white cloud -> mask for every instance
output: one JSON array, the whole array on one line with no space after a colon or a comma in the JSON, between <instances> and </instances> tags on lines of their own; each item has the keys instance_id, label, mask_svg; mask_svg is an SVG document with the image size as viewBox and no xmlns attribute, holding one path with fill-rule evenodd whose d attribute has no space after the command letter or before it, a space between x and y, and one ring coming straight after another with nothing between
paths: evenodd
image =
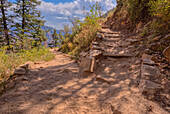
<instances>
[{"instance_id":1,"label":"white cloud","mask_svg":"<svg viewBox=\"0 0 170 114\"><path fill-rule=\"evenodd\" d=\"M72 2L68 2L64 3L55 4L41 0L41 4L38 8L42 13L44 17L45 15L46 25L49 26L53 27L57 29L62 29L63 25L66 24L71 24L68 19L68 17L80 17L78 18L82 19L84 18L83 15L82 10L84 6L89 10L89 5L92 5L96 3L96 2L100 2L99 3L102 7L103 12L105 12L115 7L116 0L76 0Z\"/></svg>"},{"instance_id":2,"label":"white cloud","mask_svg":"<svg viewBox=\"0 0 170 114\"><path fill-rule=\"evenodd\" d=\"M68 17L56 17L56 19L68 19Z\"/></svg>"}]
</instances>

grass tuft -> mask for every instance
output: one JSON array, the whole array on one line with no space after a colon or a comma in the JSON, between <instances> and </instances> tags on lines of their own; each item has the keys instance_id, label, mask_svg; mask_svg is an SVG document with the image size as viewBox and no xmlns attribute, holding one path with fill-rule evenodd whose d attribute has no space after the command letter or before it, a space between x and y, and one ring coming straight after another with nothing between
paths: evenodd
<instances>
[{"instance_id":1,"label":"grass tuft","mask_svg":"<svg viewBox=\"0 0 170 114\"><path fill-rule=\"evenodd\" d=\"M4 49L0 49L0 88L3 87L4 87L4 82L7 81L12 74L15 68L22 64L23 64L28 61L36 62L39 61L49 61L53 59L55 55L51 52L50 53L49 49L43 47L41 48L35 48L28 50L21 50L17 53L14 53L6 54L6 50Z\"/></svg>"}]
</instances>

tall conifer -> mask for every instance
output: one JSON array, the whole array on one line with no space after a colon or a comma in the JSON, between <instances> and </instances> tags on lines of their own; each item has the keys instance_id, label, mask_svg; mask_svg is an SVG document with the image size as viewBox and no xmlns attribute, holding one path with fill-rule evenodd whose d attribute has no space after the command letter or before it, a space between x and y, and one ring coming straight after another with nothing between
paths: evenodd
<instances>
[{"instance_id":1,"label":"tall conifer","mask_svg":"<svg viewBox=\"0 0 170 114\"><path fill-rule=\"evenodd\" d=\"M57 30L55 28L53 31L52 37L54 41L55 47L58 45L59 35L57 34Z\"/></svg>"},{"instance_id":2,"label":"tall conifer","mask_svg":"<svg viewBox=\"0 0 170 114\"><path fill-rule=\"evenodd\" d=\"M9 14L8 16L8 8L12 5L6 0L0 0L0 42L4 44L5 44L5 41L8 46L10 45L9 31L9 27L10 23L12 20L10 16Z\"/></svg>"},{"instance_id":3,"label":"tall conifer","mask_svg":"<svg viewBox=\"0 0 170 114\"><path fill-rule=\"evenodd\" d=\"M41 41L40 42L46 39L47 38L43 37L45 36L40 34L44 34L42 28L41 30L41 26L43 26L45 21L41 20L44 18L40 16L42 15L41 14L40 12L37 8L38 5L40 5L40 1L36 0L16 0L16 7L12 10L14 10L15 17L17 18L17 21L15 25L16 30L15 28L16 33L21 40L23 44L23 41L29 37L35 38L40 40L37 41Z\"/></svg>"}]
</instances>

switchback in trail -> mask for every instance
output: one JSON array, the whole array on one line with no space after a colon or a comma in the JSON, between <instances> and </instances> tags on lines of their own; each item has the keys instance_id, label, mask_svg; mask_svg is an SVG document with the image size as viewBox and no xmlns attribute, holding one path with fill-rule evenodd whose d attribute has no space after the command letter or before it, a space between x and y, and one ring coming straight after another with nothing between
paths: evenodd
<instances>
[{"instance_id":1,"label":"switchback in trail","mask_svg":"<svg viewBox=\"0 0 170 114\"><path fill-rule=\"evenodd\" d=\"M155 102L145 99L143 95L139 91L138 87L140 75L140 62L139 58L135 57L136 53L131 49L134 49L133 45L129 46L127 43L132 41L125 41L120 33L115 33L109 30L103 29L103 33L105 37L100 43L104 51L102 61L101 59L100 65L97 69L97 73L85 78L81 77L79 73L79 68L77 64L66 55L54 50L52 50L56 55L55 59L49 62L43 62L37 63L30 69L26 75L20 76L13 79L14 86L6 91L0 98L0 113L3 114L168 114L168 112L166 111L157 104Z\"/></svg>"}]
</instances>

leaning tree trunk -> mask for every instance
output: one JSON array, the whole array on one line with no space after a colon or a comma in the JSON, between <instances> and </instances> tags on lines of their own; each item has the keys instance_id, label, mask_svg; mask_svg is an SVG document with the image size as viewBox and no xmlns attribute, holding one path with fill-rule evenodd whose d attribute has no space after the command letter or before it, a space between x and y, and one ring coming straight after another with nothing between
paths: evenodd
<instances>
[{"instance_id":1,"label":"leaning tree trunk","mask_svg":"<svg viewBox=\"0 0 170 114\"><path fill-rule=\"evenodd\" d=\"M24 31L25 27L25 0L23 0L23 4L22 13L22 28ZM24 35L24 32L23 33Z\"/></svg>"},{"instance_id":2,"label":"leaning tree trunk","mask_svg":"<svg viewBox=\"0 0 170 114\"><path fill-rule=\"evenodd\" d=\"M10 41L8 32L7 21L5 13L4 5L4 1L6 0L1 0L1 8L2 16L2 20L3 24L2 24L4 29L5 37L8 47L10 44ZM9 49L10 48L8 48L8 49Z\"/></svg>"}]
</instances>

